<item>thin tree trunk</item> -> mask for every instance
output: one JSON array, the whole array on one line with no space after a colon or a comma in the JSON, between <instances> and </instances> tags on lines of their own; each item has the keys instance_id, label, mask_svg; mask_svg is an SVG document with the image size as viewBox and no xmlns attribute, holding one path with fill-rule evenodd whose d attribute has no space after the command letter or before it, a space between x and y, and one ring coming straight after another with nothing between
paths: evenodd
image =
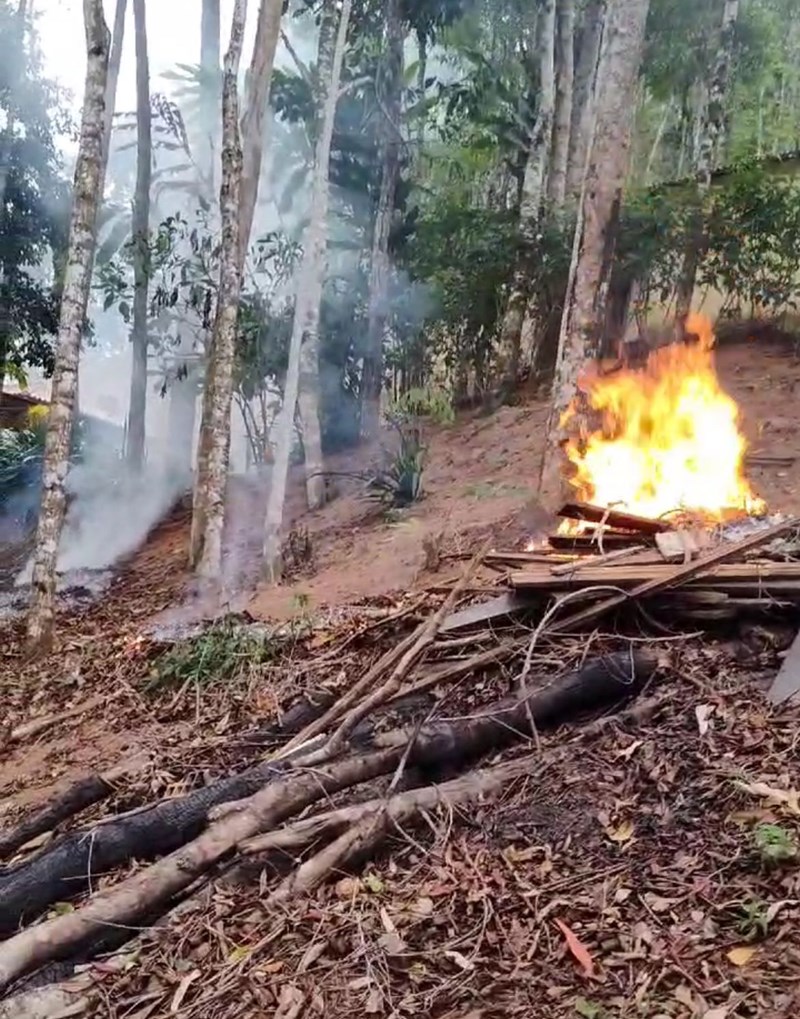
<instances>
[{"instance_id":1,"label":"thin tree trunk","mask_svg":"<svg viewBox=\"0 0 800 1019\"><path fill-rule=\"evenodd\" d=\"M676 321L679 334L683 334L695 290L697 273L706 251L707 241L704 226L704 204L710 185L715 153L721 145L725 130L725 108L739 8L739 0L724 0L723 16L716 58L707 97L700 120L698 137L696 175L697 179L697 206L690 229L676 296Z\"/></svg>"},{"instance_id":2,"label":"thin tree trunk","mask_svg":"<svg viewBox=\"0 0 800 1019\"><path fill-rule=\"evenodd\" d=\"M588 0L582 19L581 30L577 41L574 78L566 188L567 196L577 201L582 190L593 120L592 108L606 16L607 0Z\"/></svg>"},{"instance_id":3,"label":"thin tree trunk","mask_svg":"<svg viewBox=\"0 0 800 1019\"><path fill-rule=\"evenodd\" d=\"M630 99L635 89L641 59L649 0L616 0L611 8L598 78L590 152L577 223L567 292L561 327L552 405L542 469L541 490L545 497L561 497L562 445L566 437L561 424L562 415L576 398L578 379L588 360L597 357L605 314L605 306L622 194L629 158L633 109Z\"/></svg>"},{"instance_id":4,"label":"thin tree trunk","mask_svg":"<svg viewBox=\"0 0 800 1019\"><path fill-rule=\"evenodd\" d=\"M83 6L87 52L87 66L80 140L75 173L68 253L64 282L42 477L42 494L34 556L31 600L27 621L27 641L30 652L45 648L53 639L57 558L65 511L64 481L67 471L75 401L81 340L85 324L96 238L96 218L102 195L106 121L105 113L110 37L104 18L102 0L84 0Z\"/></svg>"},{"instance_id":5,"label":"thin tree trunk","mask_svg":"<svg viewBox=\"0 0 800 1019\"><path fill-rule=\"evenodd\" d=\"M318 373L317 334L327 246L327 219L329 199L329 164L335 116L352 0L343 0L329 80L322 84L325 94L324 112L316 146L310 220L304 236L303 255L297 281L295 313L283 402L276 428L276 452L265 522L264 547L264 575L273 582L279 579L281 570L280 541L289 462L293 442L295 410L298 402L301 374ZM335 8L331 0L327 0L321 30L331 35L333 31ZM320 51L331 45L321 38ZM307 407L307 413L316 414L316 406Z\"/></svg>"},{"instance_id":6,"label":"thin tree trunk","mask_svg":"<svg viewBox=\"0 0 800 1019\"><path fill-rule=\"evenodd\" d=\"M219 193L217 163L217 144L221 115L220 36L220 0L202 0L200 59L202 85L200 118L201 138L198 148L199 175L209 201L213 201ZM202 371L194 344L191 328L184 328L180 334L178 347L175 353L176 376L169 389L168 432L170 441L169 456L171 469L182 478L191 474L196 425L198 386ZM198 320L198 329L205 334L206 330Z\"/></svg>"},{"instance_id":7,"label":"thin tree trunk","mask_svg":"<svg viewBox=\"0 0 800 1019\"><path fill-rule=\"evenodd\" d=\"M389 242L400 170L400 130L403 72L403 30L399 0L388 0L386 15L386 48L381 105L383 113L381 155L381 184L374 225L369 290L368 331L362 378L361 432L364 437L374 437L380 430L380 406L383 384L383 349L387 318L390 267L389 260Z\"/></svg>"},{"instance_id":8,"label":"thin tree trunk","mask_svg":"<svg viewBox=\"0 0 800 1019\"><path fill-rule=\"evenodd\" d=\"M136 52L137 123L137 175L132 218L134 257L134 282L132 339L132 361L127 436L127 462L136 471L141 471L144 462L148 352L148 305L150 192L152 164L152 145L149 68L145 0L133 0Z\"/></svg>"},{"instance_id":9,"label":"thin tree trunk","mask_svg":"<svg viewBox=\"0 0 800 1019\"><path fill-rule=\"evenodd\" d=\"M647 184L651 183L652 179L653 170L669 120L675 104L672 95L664 108L663 114L659 122L655 137L647 159L644 176Z\"/></svg>"},{"instance_id":10,"label":"thin tree trunk","mask_svg":"<svg viewBox=\"0 0 800 1019\"><path fill-rule=\"evenodd\" d=\"M264 136L264 118L268 107L269 91L280 28L282 0L261 0L253 51L246 79L246 105L240 121L240 135L242 150L242 167L238 206L239 214L238 246L236 254L241 289L247 250L255 213L261 172ZM190 555L192 565L196 564L197 547L194 541L200 541L205 520L216 517L216 509L209 517L204 503L206 496L216 491L204 484L199 486L200 466L208 463L209 444L212 440L210 432L201 424L198 452L198 471L194 492L193 518L197 519L197 528L193 527L193 536ZM210 44L206 43L207 59L213 59ZM226 430L230 436L230 421ZM222 494L224 514L224 490ZM206 385L210 384L208 375Z\"/></svg>"},{"instance_id":11,"label":"thin tree trunk","mask_svg":"<svg viewBox=\"0 0 800 1019\"><path fill-rule=\"evenodd\" d=\"M304 338L300 350L299 383L297 402L301 426L304 455L307 501L309 509L321 508L325 499L320 413L319 342L319 320L326 265L330 142L320 161L315 156L315 173L324 176L324 214L320 221L320 235L310 244L315 254L315 268L309 292ZM321 121L320 137L326 138L329 120L332 139L347 29L343 12L339 19L339 31L336 31L336 3L326 0L320 32L318 65L317 107ZM347 23L351 5L347 3Z\"/></svg>"},{"instance_id":12,"label":"thin tree trunk","mask_svg":"<svg viewBox=\"0 0 800 1019\"><path fill-rule=\"evenodd\" d=\"M222 129L222 175L220 193L222 232L219 291L215 319L206 369L197 470L195 479L190 547L190 561L193 568L204 579L215 582L221 581L223 527L230 440L230 427L236 333L242 274L240 259L240 201L243 161L239 121L238 78L246 16L246 0L235 0L229 47L225 57L223 74Z\"/></svg>"},{"instance_id":13,"label":"thin tree trunk","mask_svg":"<svg viewBox=\"0 0 800 1019\"><path fill-rule=\"evenodd\" d=\"M553 151L548 184L548 198L557 209L563 205L566 197L572 114L574 71L574 49L575 19L574 0L558 0L557 15L556 59L557 76L556 81L556 102L553 135Z\"/></svg>"},{"instance_id":14,"label":"thin tree trunk","mask_svg":"<svg viewBox=\"0 0 800 1019\"><path fill-rule=\"evenodd\" d=\"M536 122L531 134L523 181L519 219L520 244L499 339L498 376L503 390L507 393L513 390L519 372L521 337L530 291L531 266L541 215L550 161L555 105L555 72L556 0L546 0L539 19L539 105Z\"/></svg>"},{"instance_id":15,"label":"thin tree trunk","mask_svg":"<svg viewBox=\"0 0 800 1019\"><path fill-rule=\"evenodd\" d=\"M269 95L276 50L279 37L283 4L282 0L261 0L253 52L246 80L246 107L242 118L241 131L243 146L243 169L240 212L240 264L244 264L253 224L260 180L265 134L264 120L269 107Z\"/></svg>"},{"instance_id":16,"label":"thin tree trunk","mask_svg":"<svg viewBox=\"0 0 800 1019\"><path fill-rule=\"evenodd\" d=\"M113 120L116 104L116 97L124 40L125 22L127 11L127 0L117 0L111 40L107 74L103 152L102 163L103 187L105 183L105 176L112 138Z\"/></svg>"}]
</instances>

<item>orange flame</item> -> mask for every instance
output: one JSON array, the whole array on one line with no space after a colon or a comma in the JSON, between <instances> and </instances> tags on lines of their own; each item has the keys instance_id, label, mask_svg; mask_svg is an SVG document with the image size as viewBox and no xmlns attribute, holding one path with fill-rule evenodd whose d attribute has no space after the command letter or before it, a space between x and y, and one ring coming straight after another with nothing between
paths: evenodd
<instances>
[{"instance_id":1,"label":"orange flame","mask_svg":"<svg viewBox=\"0 0 800 1019\"><path fill-rule=\"evenodd\" d=\"M568 443L565 451L575 471L571 481L580 499L605 507L612 507L653 518L683 510L717 522L738 513L764 514L766 504L753 493L742 468L747 443L739 428L739 414L736 402L721 389L715 370L713 355L714 336L711 324L704 316L690 315L685 330L700 337L695 345L674 344L651 352L645 368L603 376L595 373L581 380L581 390L589 407L600 415L600 429ZM578 408L574 403L563 417L562 426L576 417Z\"/></svg>"}]
</instances>

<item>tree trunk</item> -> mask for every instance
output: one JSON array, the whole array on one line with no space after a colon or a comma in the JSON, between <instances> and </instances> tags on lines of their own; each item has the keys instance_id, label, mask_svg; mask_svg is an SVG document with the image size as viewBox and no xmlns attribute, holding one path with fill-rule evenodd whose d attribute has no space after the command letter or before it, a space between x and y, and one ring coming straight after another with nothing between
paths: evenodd
<instances>
[{"instance_id":1,"label":"tree trunk","mask_svg":"<svg viewBox=\"0 0 800 1019\"><path fill-rule=\"evenodd\" d=\"M589 142L593 122L592 107L605 23L607 0L589 0L583 15L576 53L566 188L567 195L577 201L580 195L584 179Z\"/></svg>"},{"instance_id":2,"label":"tree trunk","mask_svg":"<svg viewBox=\"0 0 800 1019\"><path fill-rule=\"evenodd\" d=\"M523 180L519 218L520 242L499 341L498 375L502 389L509 394L517 382L520 360L521 338L530 291L530 275L547 179L553 133L553 120L555 109L555 72L556 0L546 0L539 19L539 102L536 123L531 133Z\"/></svg>"},{"instance_id":3,"label":"tree trunk","mask_svg":"<svg viewBox=\"0 0 800 1019\"><path fill-rule=\"evenodd\" d=\"M30 652L45 648L52 640L54 617L57 558L65 511L64 481L67 471L77 384L81 339L85 324L95 246L97 210L102 199L106 123L105 114L110 38L103 14L102 0L83 0L87 55L87 67L80 139L75 174L67 261L65 273L42 476L42 494L34 556L31 599L27 621L27 641Z\"/></svg>"},{"instance_id":4,"label":"tree trunk","mask_svg":"<svg viewBox=\"0 0 800 1019\"><path fill-rule=\"evenodd\" d=\"M676 319L678 333L683 334L694 294L697 272L705 254L707 242L704 226L704 204L710 185L715 153L721 146L725 130L725 107L740 0L724 0L723 16L716 58L707 97L700 123L697 152L697 206L690 229L676 296Z\"/></svg>"},{"instance_id":5,"label":"tree trunk","mask_svg":"<svg viewBox=\"0 0 800 1019\"><path fill-rule=\"evenodd\" d=\"M190 565L204 579L216 582L221 579L223 526L230 439L230 425L236 333L242 271L240 260L240 199L243 161L239 122L238 79L246 17L246 0L235 0L229 47L225 57L223 76L222 127L222 175L220 193L222 236L220 259L220 278L216 313L206 369L197 470L195 478L190 549Z\"/></svg>"},{"instance_id":6,"label":"tree trunk","mask_svg":"<svg viewBox=\"0 0 800 1019\"><path fill-rule=\"evenodd\" d=\"M221 99L220 58L220 0L202 0L200 62L202 83L200 120L201 126L201 140L198 146L198 167L204 190L210 202L219 194L216 151L220 120ZM179 476L188 478L191 473L196 423L198 387L202 370L194 346L191 329L183 329L175 355L176 375L169 389L168 431L170 443L169 456L171 469Z\"/></svg>"},{"instance_id":7,"label":"tree trunk","mask_svg":"<svg viewBox=\"0 0 800 1019\"><path fill-rule=\"evenodd\" d=\"M381 106L383 113L381 151L381 184L374 225L369 292L368 331L362 378L361 433L367 438L376 436L380 429L380 405L383 386L383 348L387 317L390 267L389 256L389 242L400 170L400 131L403 72L403 30L399 0L388 0L386 16L386 55L384 66Z\"/></svg>"},{"instance_id":8,"label":"tree trunk","mask_svg":"<svg viewBox=\"0 0 800 1019\"><path fill-rule=\"evenodd\" d=\"M575 19L574 0L558 0L557 17L556 60L557 73L556 84L556 100L551 167L548 183L548 198L557 209L563 206L566 196L573 100Z\"/></svg>"},{"instance_id":9,"label":"tree trunk","mask_svg":"<svg viewBox=\"0 0 800 1019\"><path fill-rule=\"evenodd\" d=\"M240 264L244 264L253 224L260 180L265 132L264 119L269 107L269 95L275 56L280 30L283 0L261 0L252 59L246 79L246 107L242 118L241 131L243 146L243 168L240 210Z\"/></svg>"},{"instance_id":10,"label":"tree trunk","mask_svg":"<svg viewBox=\"0 0 800 1019\"><path fill-rule=\"evenodd\" d=\"M588 360L597 356L605 315L605 305L623 188L628 165L633 111L631 99L636 84L642 53L649 0L615 0L611 8L597 84L590 151L577 223L567 292L561 326L552 405L542 469L541 490L544 497L561 498L562 445L566 438L561 423L562 415L577 396L578 379Z\"/></svg>"},{"instance_id":11,"label":"tree trunk","mask_svg":"<svg viewBox=\"0 0 800 1019\"><path fill-rule=\"evenodd\" d=\"M125 22L127 11L127 0L117 0L108 61L104 123L104 145L102 161L103 185L104 186L112 135L113 120L116 104L116 97L124 38Z\"/></svg>"},{"instance_id":12,"label":"tree trunk","mask_svg":"<svg viewBox=\"0 0 800 1019\"><path fill-rule=\"evenodd\" d=\"M343 0L335 45L329 79L319 84L325 95L324 112L316 146L310 220L304 236L303 255L297 281L295 313L283 402L276 428L276 452L265 522L264 547L264 569L266 578L274 582L280 578L280 538L290 456L293 442L295 413L302 374L307 388L310 374L318 375L317 333L325 267L329 194L329 163L340 80L352 0ZM334 25L335 9L332 0L327 0L321 29L320 58L330 45ZM304 443L308 442L307 423L313 425L317 410L315 399L306 401L304 420ZM314 469L314 450L306 446L306 471ZM320 59L320 76L325 65ZM321 462L321 448L317 456Z\"/></svg>"},{"instance_id":13,"label":"tree trunk","mask_svg":"<svg viewBox=\"0 0 800 1019\"><path fill-rule=\"evenodd\" d=\"M323 11L318 54L317 108L320 125L319 138L326 139L330 135L326 150L315 154L315 174L321 175L320 193L324 195L324 209L319 220L319 235L315 235L310 245L314 255L314 270L311 278L305 312L306 324L300 352L299 383L297 402L302 433L308 508L313 509L321 507L325 499L320 417L319 350L319 320L326 265L329 193L329 158L351 5L347 4L347 19L344 18L344 6L339 19L339 28L336 32L336 5L330 0L326 0ZM312 218L315 211L312 199Z\"/></svg>"},{"instance_id":14,"label":"tree trunk","mask_svg":"<svg viewBox=\"0 0 800 1019\"><path fill-rule=\"evenodd\" d=\"M129 467L140 472L144 463L148 352L148 305L150 191L152 164L152 147L149 68L145 0L133 0L136 52L137 123L137 173L133 207L132 223L134 258L134 282L132 339L132 359L126 454Z\"/></svg>"}]
</instances>

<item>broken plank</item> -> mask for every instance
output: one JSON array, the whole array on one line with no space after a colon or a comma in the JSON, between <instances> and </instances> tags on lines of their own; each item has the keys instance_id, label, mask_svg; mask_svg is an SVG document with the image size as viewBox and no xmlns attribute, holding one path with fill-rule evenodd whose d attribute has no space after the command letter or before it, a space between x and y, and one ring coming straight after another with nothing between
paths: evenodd
<instances>
[{"instance_id":1,"label":"broken plank","mask_svg":"<svg viewBox=\"0 0 800 1019\"><path fill-rule=\"evenodd\" d=\"M800 693L800 632L798 632L792 644L786 653L779 670L767 694L768 700L774 705L784 704L795 699Z\"/></svg>"},{"instance_id":2,"label":"broken plank","mask_svg":"<svg viewBox=\"0 0 800 1019\"><path fill-rule=\"evenodd\" d=\"M571 574L588 566L599 566L605 563L615 562L632 556L642 550L642 546L634 545L603 554L578 559L550 568L551 574L555 576L565 576Z\"/></svg>"},{"instance_id":3,"label":"broken plank","mask_svg":"<svg viewBox=\"0 0 800 1019\"><path fill-rule=\"evenodd\" d=\"M582 502L574 502L565 504L558 512L558 516L570 519L584 521L638 533L652 535L673 529L671 524L667 520L647 518L615 509L596 506Z\"/></svg>"},{"instance_id":4,"label":"broken plank","mask_svg":"<svg viewBox=\"0 0 800 1019\"><path fill-rule=\"evenodd\" d=\"M447 617L440 628L440 633L451 632L465 627L503 618L531 608L535 598L530 594L515 592L508 592L484 602L479 603L453 613Z\"/></svg>"}]
</instances>

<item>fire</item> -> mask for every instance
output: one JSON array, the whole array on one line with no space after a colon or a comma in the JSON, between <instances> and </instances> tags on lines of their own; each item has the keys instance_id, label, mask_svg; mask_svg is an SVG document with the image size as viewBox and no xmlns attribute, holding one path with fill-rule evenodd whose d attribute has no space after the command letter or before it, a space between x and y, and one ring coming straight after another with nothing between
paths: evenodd
<instances>
[{"instance_id":1,"label":"fire","mask_svg":"<svg viewBox=\"0 0 800 1019\"><path fill-rule=\"evenodd\" d=\"M740 430L738 408L733 399L722 390L716 374L713 355L714 335L709 319L693 314L687 322L687 332L700 336L695 345L676 344L652 351L644 369L623 371L605 376L596 373L582 379L580 388L590 409L600 416L600 428L567 444L566 453L575 470L571 482L581 500L654 518L682 510L715 522L740 513L757 515L765 513L765 503L755 495L744 474L745 439ZM562 426L576 418L577 408L574 404L565 414Z\"/></svg>"}]
</instances>

